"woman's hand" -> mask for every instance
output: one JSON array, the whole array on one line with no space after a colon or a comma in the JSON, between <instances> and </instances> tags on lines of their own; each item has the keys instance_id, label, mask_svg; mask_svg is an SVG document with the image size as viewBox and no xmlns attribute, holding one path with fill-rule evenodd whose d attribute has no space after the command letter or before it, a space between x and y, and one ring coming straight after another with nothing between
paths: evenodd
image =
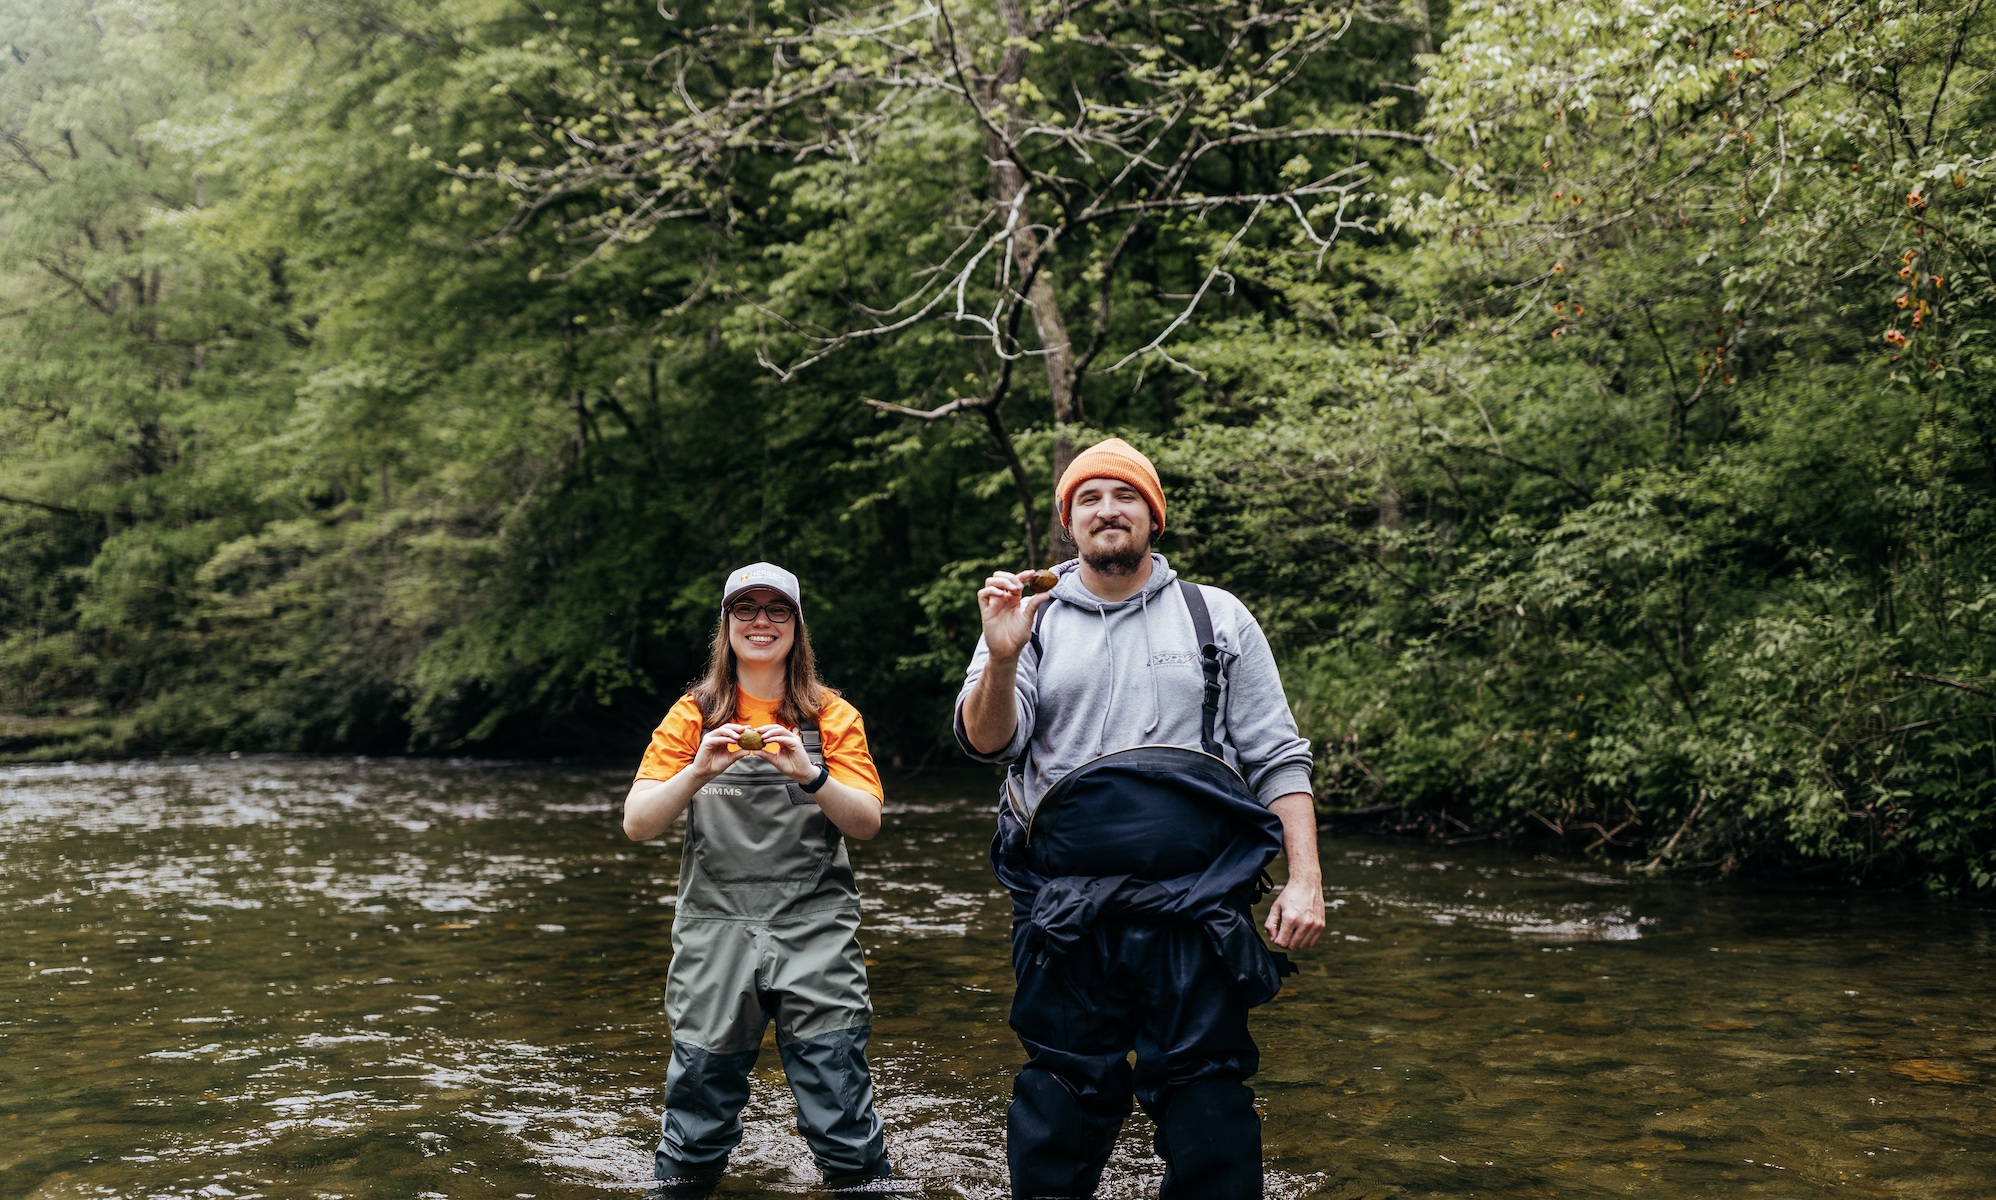
<instances>
[{"instance_id":1,"label":"woman's hand","mask_svg":"<svg viewBox=\"0 0 1996 1200\"><path fill-rule=\"evenodd\" d=\"M731 723L719 726L702 736L691 767L703 784L754 752L728 749L749 726Z\"/></svg>"},{"instance_id":2,"label":"woman's hand","mask_svg":"<svg viewBox=\"0 0 1996 1200\"><path fill-rule=\"evenodd\" d=\"M876 836L881 827L882 802L871 794L828 777L816 792L807 795L842 834L862 841ZM779 725L767 725L756 731L764 738L765 747L754 752L800 786L818 779L820 767L811 761L798 734Z\"/></svg>"},{"instance_id":3,"label":"woman's hand","mask_svg":"<svg viewBox=\"0 0 1996 1200\"><path fill-rule=\"evenodd\" d=\"M780 725L766 725L756 730L765 743L762 750L750 752L764 759L789 778L800 785L809 783L817 778L819 767L811 762L798 734Z\"/></svg>"}]
</instances>

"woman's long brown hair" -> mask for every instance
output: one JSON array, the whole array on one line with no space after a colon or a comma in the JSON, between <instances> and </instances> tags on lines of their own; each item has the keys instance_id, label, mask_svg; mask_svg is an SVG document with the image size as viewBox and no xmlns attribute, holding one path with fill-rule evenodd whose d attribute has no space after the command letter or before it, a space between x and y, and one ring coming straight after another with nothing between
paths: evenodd
<instances>
[{"instance_id":1,"label":"woman's long brown hair","mask_svg":"<svg viewBox=\"0 0 1996 1200\"><path fill-rule=\"evenodd\" d=\"M792 617L795 629L793 644L787 658L784 693L776 713L779 724L798 729L806 720L816 721L826 701L840 693L819 680L805 624L800 612ZM713 634L709 664L702 677L687 686L701 712L703 732L734 721L736 716L738 680L736 656L729 637L729 615L723 611Z\"/></svg>"}]
</instances>

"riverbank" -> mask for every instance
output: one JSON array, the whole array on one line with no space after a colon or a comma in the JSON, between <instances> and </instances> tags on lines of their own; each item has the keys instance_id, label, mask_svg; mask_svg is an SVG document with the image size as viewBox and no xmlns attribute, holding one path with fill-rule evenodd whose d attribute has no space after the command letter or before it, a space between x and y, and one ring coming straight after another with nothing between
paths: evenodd
<instances>
[{"instance_id":1,"label":"riverbank","mask_svg":"<svg viewBox=\"0 0 1996 1200\"><path fill-rule=\"evenodd\" d=\"M99 718L68 716L28 716L0 713L0 764L11 763L61 761L71 759L88 760L111 754L121 743L114 721Z\"/></svg>"}]
</instances>

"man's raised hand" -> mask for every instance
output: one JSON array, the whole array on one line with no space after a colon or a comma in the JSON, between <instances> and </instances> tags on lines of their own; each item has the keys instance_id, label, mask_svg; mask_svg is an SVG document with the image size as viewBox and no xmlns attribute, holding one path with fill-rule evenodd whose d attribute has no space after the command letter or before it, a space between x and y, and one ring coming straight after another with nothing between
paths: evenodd
<instances>
[{"instance_id":1,"label":"man's raised hand","mask_svg":"<svg viewBox=\"0 0 1996 1200\"><path fill-rule=\"evenodd\" d=\"M1003 661L1015 660L1030 639L1034 612L1049 600L1050 593L1041 593L1025 599L1022 575L999 570L990 575L977 595L985 641L991 657Z\"/></svg>"}]
</instances>

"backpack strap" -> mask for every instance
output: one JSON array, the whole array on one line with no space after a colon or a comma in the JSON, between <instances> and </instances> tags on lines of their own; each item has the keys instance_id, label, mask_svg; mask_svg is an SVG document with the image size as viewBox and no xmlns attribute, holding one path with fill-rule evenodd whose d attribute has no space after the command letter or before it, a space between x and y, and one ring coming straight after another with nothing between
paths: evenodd
<instances>
[{"instance_id":1,"label":"backpack strap","mask_svg":"<svg viewBox=\"0 0 1996 1200\"><path fill-rule=\"evenodd\" d=\"M1035 657L1036 664L1043 659L1043 650L1040 633L1040 627L1047 611L1055 601L1051 597L1034 612L1029 646ZM1019 792L1023 795L1027 765L1031 753L1029 738L1027 748L1008 770L1008 775L1015 778Z\"/></svg>"},{"instance_id":2,"label":"backpack strap","mask_svg":"<svg viewBox=\"0 0 1996 1200\"><path fill-rule=\"evenodd\" d=\"M1041 625L1047 611L1055 601L1050 597L1048 601L1035 610L1029 641L1029 645L1034 653L1037 662L1043 655L1040 631Z\"/></svg>"},{"instance_id":3,"label":"backpack strap","mask_svg":"<svg viewBox=\"0 0 1996 1200\"><path fill-rule=\"evenodd\" d=\"M1198 585L1180 579L1179 586L1193 623L1200 646L1200 660L1203 682L1201 717L1201 749L1216 757L1224 758L1223 750L1215 736L1222 687L1223 655L1216 644L1210 611Z\"/></svg>"}]
</instances>

